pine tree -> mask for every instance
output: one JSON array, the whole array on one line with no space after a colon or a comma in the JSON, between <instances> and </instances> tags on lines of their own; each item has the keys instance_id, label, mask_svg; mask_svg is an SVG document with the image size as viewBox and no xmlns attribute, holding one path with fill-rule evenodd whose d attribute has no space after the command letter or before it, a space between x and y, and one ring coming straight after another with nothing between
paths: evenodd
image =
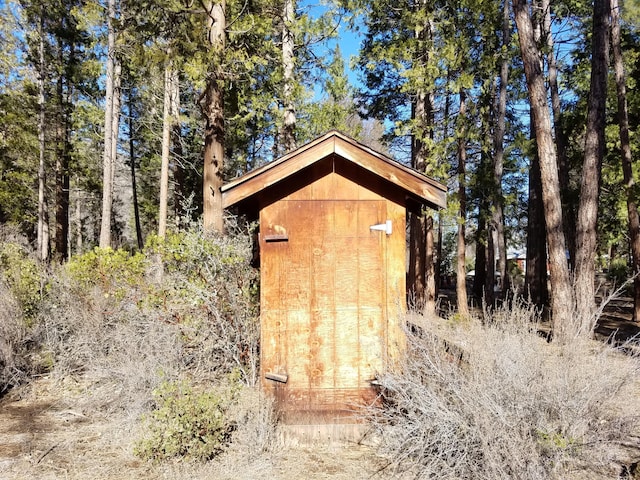
<instances>
[{"instance_id":1,"label":"pine tree","mask_svg":"<svg viewBox=\"0 0 640 480\"><path fill-rule=\"evenodd\" d=\"M542 197L544 208L551 280L551 301L553 313L553 322L554 336L562 340L569 334L575 303L565 251L565 241L562 223L562 204L560 196L557 159L547 98L547 92L540 64L540 52L535 40L532 21L527 0L513 0L513 6L531 106L541 175Z\"/></svg>"},{"instance_id":2,"label":"pine tree","mask_svg":"<svg viewBox=\"0 0 640 480\"><path fill-rule=\"evenodd\" d=\"M632 264L631 273L634 277L634 303L633 318L636 322L640 321L640 219L638 211L637 199L634 194L635 182L633 171L633 161L629 130L629 115L627 98L626 79L621 42L620 11L618 0L611 0L611 41L616 84L619 128L623 172L626 197L629 236L631 247L631 254Z\"/></svg>"}]
</instances>

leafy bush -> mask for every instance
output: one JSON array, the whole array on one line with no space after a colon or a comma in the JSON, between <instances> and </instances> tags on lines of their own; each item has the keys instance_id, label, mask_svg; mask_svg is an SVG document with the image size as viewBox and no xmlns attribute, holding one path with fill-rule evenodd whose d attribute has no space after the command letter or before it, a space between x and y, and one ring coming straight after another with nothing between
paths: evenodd
<instances>
[{"instance_id":1,"label":"leafy bush","mask_svg":"<svg viewBox=\"0 0 640 480\"><path fill-rule=\"evenodd\" d=\"M630 276L629 268L626 260L622 258L617 257L611 260L608 271L607 276L610 281L614 282L615 286L619 287L629 280Z\"/></svg>"},{"instance_id":2,"label":"leafy bush","mask_svg":"<svg viewBox=\"0 0 640 480\"><path fill-rule=\"evenodd\" d=\"M168 246L158 241L142 254L131 255L127 252L97 249L70 260L68 264L56 269L49 286L50 292L42 306L37 341L53 367L53 376L85 375L102 388L93 399L92 408L125 409L134 417L149 408L152 392L163 380L170 381L186 376L214 382L237 370L245 384L255 384L257 378L259 327L257 312L256 273L250 264L251 254L250 243L245 236L213 237L204 235L200 229L169 236ZM160 250L167 262L158 259Z\"/></svg>"},{"instance_id":3,"label":"leafy bush","mask_svg":"<svg viewBox=\"0 0 640 480\"><path fill-rule=\"evenodd\" d=\"M258 302L259 297L257 271L251 266L252 250L250 238L247 234L228 235L224 237L208 235L199 228L168 235L164 242L156 238L151 239L146 250L149 256L160 255L164 271L162 282L156 286L155 300L174 321L179 323L185 344L191 353L191 368L203 375L218 373L227 374L238 369L245 384L255 385L258 378L259 353L258 349L259 335Z\"/></svg>"},{"instance_id":4,"label":"leafy bush","mask_svg":"<svg viewBox=\"0 0 640 480\"><path fill-rule=\"evenodd\" d=\"M526 305L516 303L509 309L497 309L487 323L436 327L428 323L409 335L407 354L396 370L380 377L382 403L369 411L370 419L380 439L381 451L397 471L410 471L417 478L460 479L526 479L585 478L586 471L608 467L614 447L637 425L637 412L629 411L627 406L634 397L632 386L638 371L638 359L626 356L608 346L594 342L576 340L563 345L550 344L537 335L534 310Z\"/></svg>"},{"instance_id":5,"label":"leafy bush","mask_svg":"<svg viewBox=\"0 0 640 480\"><path fill-rule=\"evenodd\" d=\"M50 362L42 362L38 354L39 344L37 340L38 325L37 320L40 313L43 294L48 288L48 276L46 270L42 268L29 247L26 239L13 235L7 240L4 229L0 233L0 295L0 392L19 384L33 374L50 367Z\"/></svg>"},{"instance_id":6,"label":"leafy bush","mask_svg":"<svg viewBox=\"0 0 640 480\"><path fill-rule=\"evenodd\" d=\"M37 317L44 287L44 273L35 259L29 250L23 246L16 243L0 243L0 269L8 287L18 303L24 318L29 324L34 322L35 318Z\"/></svg>"},{"instance_id":7,"label":"leafy bush","mask_svg":"<svg viewBox=\"0 0 640 480\"><path fill-rule=\"evenodd\" d=\"M222 452L229 442L234 426L229 418L228 411L237 394L237 389L231 388L223 393L209 390L198 392L186 382L163 382L153 393L156 406L147 419L148 436L137 443L135 450L136 455L146 459L159 460L174 457L183 457L201 460L208 460Z\"/></svg>"},{"instance_id":8,"label":"leafy bush","mask_svg":"<svg viewBox=\"0 0 640 480\"><path fill-rule=\"evenodd\" d=\"M112 293L121 299L131 287L143 283L144 277L147 267L147 261L145 255L138 253L133 254L121 249L117 250L97 247L86 253L72 258L67 265L68 272L81 289L86 290L87 288L98 287L105 293Z\"/></svg>"}]
</instances>

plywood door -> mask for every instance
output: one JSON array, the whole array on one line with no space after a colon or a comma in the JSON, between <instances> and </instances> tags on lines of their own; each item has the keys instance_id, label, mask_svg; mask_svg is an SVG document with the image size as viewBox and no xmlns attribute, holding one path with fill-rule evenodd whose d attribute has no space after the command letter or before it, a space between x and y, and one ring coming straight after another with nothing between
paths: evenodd
<instances>
[{"instance_id":1,"label":"plywood door","mask_svg":"<svg viewBox=\"0 0 640 480\"><path fill-rule=\"evenodd\" d=\"M292 418L299 414L326 418L343 415L364 394L371 391L370 383L376 372L382 369L386 355L387 325L385 233L370 230L369 226L386 221L386 204L385 200L353 201L282 201L277 208L264 210L261 220L262 320L263 372L272 371L288 374L287 384L277 386L282 408ZM287 241L267 242L269 231L286 232Z\"/></svg>"}]
</instances>

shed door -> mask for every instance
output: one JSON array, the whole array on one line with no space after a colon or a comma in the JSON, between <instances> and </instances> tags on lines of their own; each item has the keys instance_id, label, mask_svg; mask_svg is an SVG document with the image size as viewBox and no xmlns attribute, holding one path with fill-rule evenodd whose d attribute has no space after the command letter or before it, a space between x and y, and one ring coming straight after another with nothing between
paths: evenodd
<instances>
[{"instance_id":1,"label":"shed door","mask_svg":"<svg viewBox=\"0 0 640 480\"><path fill-rule=\"evenodd\" d=\"M386 219L386 204L385 200L355 201L297 201L289 200L266 208L261 219L262 341L263 379L266 372L287 373L287 384L263 380L266 386L276 390L280 407L289 422L340 421L355 404L371 393L370 383L376 372L381 370L386 353L386 319L385 252L386 232L370 230L371 225L384 223Z\"/></svg>"}]
</instances>

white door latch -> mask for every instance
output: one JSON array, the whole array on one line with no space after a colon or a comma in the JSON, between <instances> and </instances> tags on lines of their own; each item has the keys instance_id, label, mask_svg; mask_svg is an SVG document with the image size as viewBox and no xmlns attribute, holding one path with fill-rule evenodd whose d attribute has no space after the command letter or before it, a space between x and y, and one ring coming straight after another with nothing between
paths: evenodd
<instances>
[{"instance_id":1,"label":"white door latch","mask_svg":"<svg viewBox=\"0 0 640 480\"><path fill-rule=\"evenodd\" d=\"M392 233L392 221L387 219L386 223L378 224L370 226L370 230L374 231L384 231L387 235L391 235Z\"/></svg>"}]
</instances>

